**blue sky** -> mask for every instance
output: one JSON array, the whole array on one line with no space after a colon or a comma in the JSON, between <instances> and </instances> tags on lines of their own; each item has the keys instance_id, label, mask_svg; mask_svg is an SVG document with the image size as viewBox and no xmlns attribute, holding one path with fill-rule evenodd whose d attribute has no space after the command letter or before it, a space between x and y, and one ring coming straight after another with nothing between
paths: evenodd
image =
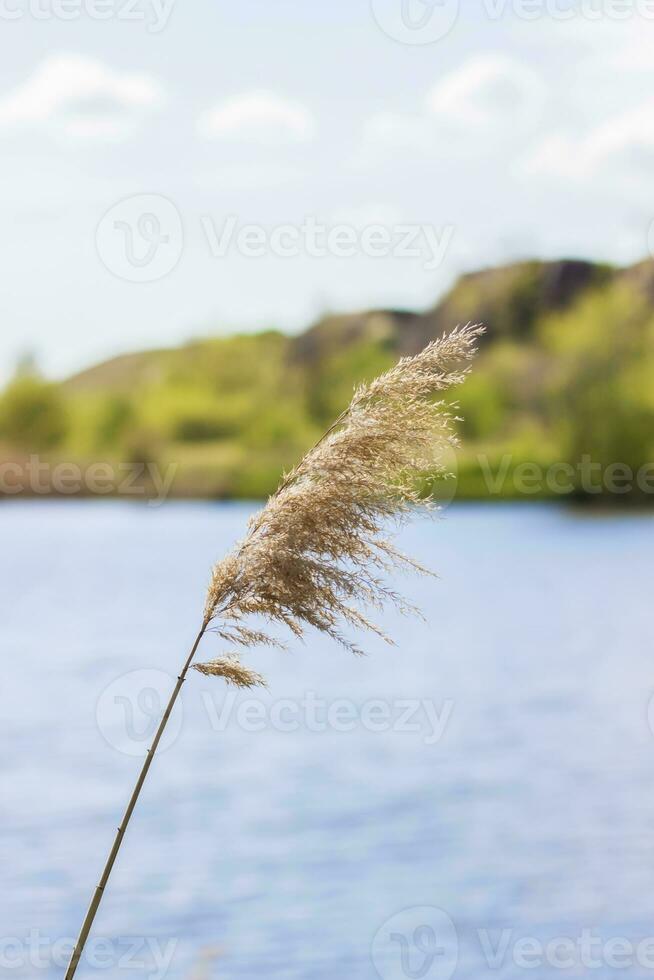
<instances>
[{"instance_id":1,"label":"blue sky","mask_svg":"<svg viewBox=\"0 0 654 980\"><path fill-rule=\"evenodd\" d=\"M625 263L647 256L652 218L654 1L642 0L333 0L327 5L301 0L243 0L238 4L194 0L0 0L3 57L0 63L0 183L2 286L0 293L0 377L7 377L20 353L34 350L47 373L59 376L119 351L177 343L194 336L271 326L298 330L322 312L379 305L423 307L432 303L462 271L524 257L579 255ZM347 228L348 249L311 252L304 231L307 219L326 229ZM365 231L382 227L387 249L362 245ZM229 221L234 234L222 251L216 244ZM245 225L257 229L247 245L238 236ZM418 247L401 252L409 228ZM291 249L287 255L274 243L276 231Z\"/></svg>"}]
</instances>

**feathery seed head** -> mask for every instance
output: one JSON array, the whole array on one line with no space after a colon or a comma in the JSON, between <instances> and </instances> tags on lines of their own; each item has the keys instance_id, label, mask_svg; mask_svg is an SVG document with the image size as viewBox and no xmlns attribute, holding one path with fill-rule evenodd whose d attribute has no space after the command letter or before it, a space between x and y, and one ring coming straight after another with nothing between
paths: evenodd
<instances>
[{"instance_id":1,"label":"feathery seed head","mask_svg":"<svg viewBox=\"0 0 654 980\"><path fill-rule=\"evenodd\" d=\"M381 633L362 611L366 606L378 609L391 602L404 611L415 611L385 584L384 575L396 565L427 571L397 551L385 536L389 524L401 522L420 499L420 478L428 473L446 477L445 449L458 445L454 428L456 407L436 397L464 380L483 327L468 324L430 344L416 356L402 358L396 366L370 383L358 387L349 406L316 445L284 479L263 509L250 521L247 535L234 551L215 566L205 608L205 621L232 646L279 645L268 633L246 627L243 620L256 614L272 625L281 623L300 639L308 625L320 630L358 654L358 648L342 634L343 626ZM197 669L236 682L232 657Z\"/></svg>"},{"instance_id":2,"label":"feathery seed head","mask_svg":"<svg viewBox=\"0 0 654 980\"><path fill-rule=\"evenodd\" d=\"M228 684L241 688L251 688L257 686L267 687L265 679L258 673L244 666L236 656L224 658L219 658L204 664L195 665L194 669L206 676L219 676L224 678Z\"/></svg>"}]
</instances>

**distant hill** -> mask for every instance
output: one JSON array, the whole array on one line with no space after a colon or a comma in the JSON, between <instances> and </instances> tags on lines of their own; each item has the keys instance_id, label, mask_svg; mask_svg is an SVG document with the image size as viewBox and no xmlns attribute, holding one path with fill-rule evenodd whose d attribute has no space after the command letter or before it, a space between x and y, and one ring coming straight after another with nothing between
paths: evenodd
<instances>
[{"instance_id":1,"label":"distant hill","mask_svg":"<svg viewBox=\"0 0 654 980\"><path fill-rule=\"evenodd\" d=\"M548 313L566 308L586 289L609 282L617 273L611 267L578 260L564 260L555 262L530 261L477 271L462 276L450 291L431 309L423 313L386 309L326 317L297 338L296 348L300 356L309 361L318 360L338 347L359 342L387 342L398 355L413 354L456 324L472 321L485 323L488 328L488 342L503 338L529 338L539 318Z\"/></svg>"},{"instance_id":2,"label":"distant hill","mask_svg":"<svg viewBox=\"0 0 654 980\"><path fill-rule=\"evenodd\" d=\"M526 463L543 468L563 464L574 469L571 493L581 499L649 499L649 493L636 486L624 494L602 485L597 494L578 467L587 455L602 469L622 463L636 474L654 457L654 262L649 260L625 269L574 259L553 262L527 261L465 274L433 308L422 311L379 309L325 316L302 333L292 336L275 331L194 341L178 348L128 353L92 367L53 387L33 377L16 379L0 399L0 449L4 459L19 459L32 452L47 453L53 459L154 461L178 466L173 492L183 496L258 496L273 490L281 470L292 463L348 401L353 386L390 366L401 355L412 354L459 322L484 322L488 330L473 374L461 390L464 448L459 461L459 493L463 496L561 496L544 475L536 492L526 492L515 476Z\"/></svg>"},{"instance_id":3,"label":"distant hill","mask_svg":"<svg viewBox=\"0 0 654 980\"><path fill-rule=\"evenodd\" d=\"M506 337L517 339L529 337L538 319L549 312L566 308L583 291L595 285L601 285L618 276L629 274L635 283L642 277L637 270L648 271L654 285L654 261L623 271L581 260L563 260L555 262L528 261L495 268L488 268L463 275L449 292L432 308L424 312L393 309L377 309L326 316L300 334L287 339L288 358L296 363L315 365L338 350L362 344L380 344L399 356L415 353L457 323L474 321L486 323L489 342ZM180 348L124 354L78 373L64 383L73 392L100 388L110 391L129 391L132 386L153 383L177 360L192 356L204 342L196 342Z\"/></svg>"}]
</instances>

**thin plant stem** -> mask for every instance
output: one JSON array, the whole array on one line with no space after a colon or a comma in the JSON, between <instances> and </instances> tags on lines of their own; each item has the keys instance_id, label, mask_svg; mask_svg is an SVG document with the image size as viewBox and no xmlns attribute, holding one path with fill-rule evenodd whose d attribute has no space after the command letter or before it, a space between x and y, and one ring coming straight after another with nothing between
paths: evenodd
<instances>
[{"instance_id":1,"label":"thin plant stem","mask_svg":"<svg viewBox=\"0 0 654 980\"><path fill-rule=\"evenodd\" d=\"M119 852L128 826L161 739L191 664L209 623L205 620L190 653L178 677L177 681L141 770L121 823L98 885L93 896L76 944L64 980L70 980L74 977Z\"/></svg>"}]
</instances>

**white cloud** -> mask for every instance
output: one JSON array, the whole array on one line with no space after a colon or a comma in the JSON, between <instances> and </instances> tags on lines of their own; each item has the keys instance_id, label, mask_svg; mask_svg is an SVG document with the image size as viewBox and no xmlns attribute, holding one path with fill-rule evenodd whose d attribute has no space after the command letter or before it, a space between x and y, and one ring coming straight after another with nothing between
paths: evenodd
<instances>
[{"instance_id":1,"label":"white cloud","mask_svg":"<svg viewBox=\"0 0 654 980\"><path fill-rule=\"evenodd\" d=\"M0 97L0 128L27 126L50 129L66 136L96 139L120 139L127 135L142 112L157 106L162 100L161 88L151 76L140 73L120 73L91 58L72 54L60 54L46 58L27 81Z\"/></svg>"},{"instance_id":2,"label":"white cloud","mask_svg":"<svg viewBox=\"0 0 654 980\"><path fill-rule=\"evenodd\" d=\"M444 119L456 124L481 128L490 128L498 125L513 124L517 120L531 117L542 108L545 97L544 85L538 75L529 68L513 59L496 55L486 55L469 60L458 69L447 75L434 86L427 99L428 110L434 117Z\"/></svg>"},{"instance_id":3,"label":"white cloud","mask_svg":"<svg viewBox=\"0 0 654 980\"><path fill-rule=\"evenodd\" d=\"M487 144L496 137L502 138L515 130L516 123L522 127L536 125L546 100L546 88L539 75L526 66L512 59L494 55L484 55L469 60L460 67L442 77L428 94L420 111L412 113L382 112L371 116L364 124L363 135L364 145L386 149L440 152L454 140L457 154L477 150L477 138L482 135Z\"/></svg>"},{"instance_id":4,"label":"white cloud","mask_svg":"<svg viewBox=\"0 0 654 980\"><path fill-rule=\"evenodd\" d=\"M651 123L654 118L654 98L650 98L628 111L609 117L580 136L567 132L555 132L545 137L527 156L523 162L523 169L529 174L570 178L587 179L592 177L623 178L627 180L640 177L650 180L654 165L654 130Z\"/></svg>"},{"instance_id":5,"label":"white cloud","mask_svg":"<svg viewBox=\"0 0 654 980\"><path fill-rule=\"evenodd\" d=\"M311 138L315 130L315 122L309 110L299 102L284 98L272 92L261 90L232 97L202 114L198 121L199 132L207 138L264 143L303 142Z\"/></svg>"},{"instance_id":6,"label":"white cloud","mask_svg":"<svg viewBox=\"0 0 654 980\"><path fill-rule=\"evenodd\" d=\"M193 185L204 191L215 192L217 188L222 191L231 190L241 191L246 190L261 190L291 186L307 179L310 173L302 167L273 163L266 158L258 161L222 164L209 170L197 170L193 177Z\"/></svg>"},{"instance_id":7,"label":"white cloud","mask_svg":"<svg viewBox=\"0 0 654 980\"><path fill-rule=\"evenodd\" d=\"M546 36L551 45L549 59L560 68L558 73L552 73L552 101L556 114L535 143L518 162L517 169L525 178L554 178L574 185L576 194L582 191L615 195L624 200L631 199L641 202L649 191L654 160L654 98L650 95L654 73L651 43L651 24L636 14L627 21L619 24L607 17L593 22L579 17L566 24L553 25ZM565 58L558 58L554 53L564 50Z\"/></svg>"},{"instance_id":8,"label":"white cloud","mask_svg":"<svg viewBox=\"0 0 654 980\"><path fill-rule=\"evenodd\" d=\"M433 125L423 114L405 115L399 113L381 112L373 115L364 123L363 136L365 143L384 147L411 150L428 150L433 148L435 136Z\"/></svg>"},{"instance_id":9,"label":"white cloud","mask_svg":"<svg viewBox=\"0 0 654 980\"><path fill-rule=\"evenodd\" d=\"M566 21L551 21L543 24L542 41L547 46L543 52L552 58L556 52L566 52L566 61L577 70L580 66L589 67L623 69L628 72L641 71L651 72L653 67L652 58L651 34L654 18L654 6L648 16L642 18L634 8L633 16L624 21L617 21L607 16L591 20L580 16Z\"/></svg>"}]
</instances>

